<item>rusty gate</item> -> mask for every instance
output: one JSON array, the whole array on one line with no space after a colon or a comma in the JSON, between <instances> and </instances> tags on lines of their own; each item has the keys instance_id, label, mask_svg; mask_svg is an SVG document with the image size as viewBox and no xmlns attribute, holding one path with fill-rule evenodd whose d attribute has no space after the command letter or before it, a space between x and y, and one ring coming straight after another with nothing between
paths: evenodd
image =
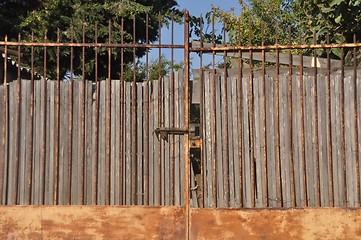
<instances>
[{"instance_id":1,"label":"rusty gate","mask_svg":"<svg viewBox=\"0 0 361 240\"><path fill-rule=\"evenodd\" d=\"M34 41L34 35L30 41L1 39L0 102L1 164L0 177L0 234L2 238L131 239L220 239L309 239L330 237L354 239L360 236L360 180L361 94L360 69L356 56L361 44L356 42L339 44L302 44L302 35L298 45L284 45L258 46L226 45L226 30L223 36L224 44L216 43L214 36L209 43L203 39L191 40L188 11L183 20L184 39L178 45L174 33L175 24L172 16L170 43L162 43L163 36L159 30L158 43L149 43L147 30L145 43L127 42L122 34L120 42L112 42L112 22L109 23L108 42L99 44L95 27L93 41L86 42L84 28L82 39L62 43L59 29L55 40ZM136 53L140 49L145 49L144 79L139 79ZM335 48L350 52L351 61L346 62L343 53L340 60L331 59L329 51ZM150 73L149 49L158 49L155 76ZM167 50L171 58L168 74L162 74L163 54ZM61 77L61 61L69 61L68 77ZM131 78L126 75L128 65L125 60L127 54L132 55ZM175 55L181 55L185 65L180 69L175 67ZM98 59L105 54L108 63L105 69L98 65ZM119 66L118 80L111 71L115 60ZM93 63L93 76L89 77L86 72L87 62ZM37 51L42 53L41 68L34 58ZM190 60L200 63L196 70L190 70ZM81 54L81 62L77 63L73 60L76 51ZM319 57L315 52L319 49L324 49L325 57ZM133 17L133 39L135 39L136 17ZM67 58L62 55L63 48L70 50ZM72 74L78 63L80 74ZM148 29L148 15L142 28ZM99 77L101 71L106 72L106 77ZM122 19L120 27L123 31L125 23ZM210 24L214 33L215 21ZM204 22L199 22L201 33Z\"/></svg>"}]
</instances>

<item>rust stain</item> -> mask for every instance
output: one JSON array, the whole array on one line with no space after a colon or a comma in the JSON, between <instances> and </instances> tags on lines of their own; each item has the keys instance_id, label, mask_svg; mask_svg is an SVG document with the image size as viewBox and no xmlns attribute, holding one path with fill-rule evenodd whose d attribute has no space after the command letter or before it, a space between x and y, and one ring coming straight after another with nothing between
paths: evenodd
<instances>
[{"instance_id":1,"label":"rust stain","mask_svg":"<svg viewBox=\"0 0 361 240\"><path fill-rule=\"evenodd\" d=\"M361 223L361 209L350 211L344 209L332 208L320 208L316 209L268 210L265 209L259 210L243 210L199 209L192 209L191 214L191 223L190 227L191 239L296 239L361 239Z\"/></svg>"},{"instance_id":2,"label":"rust stain","mask_svg":"<svg viewBox=\"0 0 361 240\"><path fill-rule=\"evenodd\" d=\"M14 206L10 207L0 207L0 239L181 239L185 237L184 216L184 208L180 207L125 207L75 206Z\"/></svg>"}]
</instances>

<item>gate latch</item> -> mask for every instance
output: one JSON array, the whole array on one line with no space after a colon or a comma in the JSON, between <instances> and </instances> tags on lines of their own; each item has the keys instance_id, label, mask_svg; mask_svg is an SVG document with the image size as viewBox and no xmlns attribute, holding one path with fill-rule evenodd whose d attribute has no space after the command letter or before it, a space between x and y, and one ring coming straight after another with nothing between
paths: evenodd
<instances>
[{"instance_id":1,"label":"gate latch","mask_svg":"<svg viewBox=\"0 0 361 240\"><path fill-rule=\"evenodd\" d=\"M171 135L183 135L187 133L191 133L195 132L184 128L172 127L160 127L155 129L154 132L156 134L158 139L159 139L159 135L163 140L168 141L168 136Z\"/></svg>"}]
</instances>

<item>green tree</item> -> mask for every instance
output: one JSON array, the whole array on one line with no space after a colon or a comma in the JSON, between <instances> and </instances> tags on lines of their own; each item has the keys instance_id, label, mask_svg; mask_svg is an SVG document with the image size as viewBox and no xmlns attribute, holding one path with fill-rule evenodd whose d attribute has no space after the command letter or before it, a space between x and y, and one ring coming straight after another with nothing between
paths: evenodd
<instances>
[{"instance_id":1,"label":"green tree","mask_svg":"<svg viewBox=\"0 0 361 240\"><path fill-rule=\"evenodd\" d=\"M60 42L70 42L73 35L74 42L82 43L82 32L84 27L85 35L85 42L93 42L96 40L101 43L105 43L109 41L108 33L108 21L111 20L111 43L120 43L122 36L125 43L129 43L133 42L133 17L135 18L136 26L136 32L134 41L137 43L145 43L146 39L146 15L148 14L149 27L148 28L148 38L151 43L157 40L159 27L158 22L158 18L160 15L164 24L169 20L173 10L178 20L182 14L177 8L177 2L174 0L118 0L114 1L108 0L97 1L93 0L46 0L37 2L39 4L25 11L26 4L18 5L23 13L18 18L13 29L3 29L2 34L7 34L10 38L15 38L19 30L22 34L22 38L27 41L31 41L31 33L34 31L35 41L43 41L44 33L47 32L47 41L55 42L57 38L57 30L60 29ZM98 77L103 78L107 77L108 73L107 65L108 61L108 53L106 48L98 48ZM93 79L95 72L94 66L95 52L93 48L86 48L85 57L85 74L87 79ZM120 50L112 50L111 78L119 78L120 70ZM60 60L61 66L61 79L69 69L70 55L70 48L61 48ZM48 76L55 79L56 53L56 48L48 48ZM81 74L82 54L82 48L74 48L74 74L78 75ZM36 55L35 60L36 71L42 73L43 57L43 48L35 48ZM124 62L129 63L133 62L133 49L124 49ZM0 26L5 25L6 14L13 14L13 10L9 9L9 11L1 11L5 14L0 21ZM138 48L136 50L136 56L140 57L144 55L146 50ZM98 37L95 37L95 26L97 26ZM122 20L124 21L124 27L122 32L121 24ZM31 51L28 49L24 49L25 54ZM22 1L8 0L10 2L20 2ZM30 59L23 56L23 60Z\"/></svg>"}]
</instances>

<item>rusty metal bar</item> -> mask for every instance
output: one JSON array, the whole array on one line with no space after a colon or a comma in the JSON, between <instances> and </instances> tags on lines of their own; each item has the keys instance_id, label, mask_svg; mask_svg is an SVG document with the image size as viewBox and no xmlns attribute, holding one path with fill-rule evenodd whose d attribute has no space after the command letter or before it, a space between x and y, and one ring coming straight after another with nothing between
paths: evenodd
<instances>
[{"instance_id":1,"label":"rusty metal bar","mask_svg":"<svg viewBox=\"0 0 361 240\"><path fill-rule=\"evenodd\" d=\"M243 64L241 56L242 56L242 50L238 50L238 68L237 89L237 97L238 95L237 102L238 114L237 121L238 144L239 166L239 175L240 187L239 185L240 191L240 208L244 207L243 206L243 171L242 173L243 159L242 154L243 154L242 150L243 144L243 136L242 138L243 130L242 124L243 114L243 94L242 79L243 71L242 73ZM240 19L239 17L238 24L238 30L239 34L237 36L238 40L238 44L240 47L241 43L241 28Z\"/></svg>"},{"instance_id":2,"label":"rusty metal bar","mask_svg":"<svg viewBox=\"0 0 361 240\"><path fill-rule=\"evenodd\" d=\"M86 83L85 76L85 47L82 47L82 100L81 121L81 140L81 167L82 171L81 176L81 184L80 182L81 187L80 204L83 205L85 204L84 198L84 194L85 184L84 185L85 179L85 87ZM85 26L83 23L82 30L82 42L85 43Z\"/></svg>"},{"instance_id":3,"label":"rusty metal bar","mask_svg":"<svg viewBox=\"0 0 361 240\"><path fill-rule=\"evenodd\" d=\"M124 92L125 94L124 85L124 48L121 48L120 57L120 71L121 69L120 78L121 82L120 111L120 151L119 158L120 164L119 175L119 179L120 191L119 189L120 195L120 205L123 205L123 163L124 157L123 159L124 153L123 155L124 144L123 146L124 140L124 131L123 133L124 127L124 120L123 122L124 116ZM122 17L121 22L121 43L125 42L124 41L124 20Z\"/></svg>"},{"instance_id":4,"label":"rusty metal bar","mask_svg":"<svg viewBox=\"0 0 361 240\"><path fill-rule=\"evenodd\" d=\"M289 45L285 45L249 46L238 46L216 47L204 47L201 49L198 47L190 47L189 52L197 52L201 50L204 52L221 52L225 51L229 52L241 50L247 50L245 51L254 50L273 50L280 49L278 50L299 49L318 49L325 48L323 49L332 48L361 48L361 43L343 43L339 44L309 44ZM46 47L72 47L102 47L109 48L134 48L132 47L141 48L167 48L184 49L184 45L177 44L173 45L169 44L141 44L125 43L121 44L115 43L96 43L67 43L45 42L32 43L28 42L20 42L22 43L7 41L0 41L0 45L15 46L23 46Z\"/></svg>"},{"instance_id":5,"label":"rusty metal bar","mask_svg":"<svg viewBox=\"0 0 361 240\"><path fill-rule=\"evenodd\" d=\"M254 149L254 134L253 130L254 116L254 111L253 80L253 54L252 50L249 50L249 57L250 55L249 64L249 114L249 118L250 144L250 156L251 178L251 207L255 207L255 170ZM249 32L249 45L252 45L251 34L251 29Z\"/></svg>"},{"instance_id":6,"label":"rusty metal bar","mask_svg":"<svg viewBox=\"0 0 361 240\"><path fill-rule=\"evenodd\" d=\"M30 134L29 143L29 151L30 151L29 155L28 166L28 191L27 204L29 205L31 204L32 194L32 171L33 155L34 141L33 143L34 135L34 126L33 128L34 122L34 47L31 47L31 83L30 104L30 114L29 112L30 118L30 123L29 130ZM34 34L32 31L31 38L32 43L34 40Z\"/></svg>"},{"instance_id":7,"label":"rusty metal bar","mask_svg":"<svg viewBox=\"0 0 361 240\"><path fill-rule=\"evenodd\" d=\"M317 88L318 84L317 79L317 55L316 50L315 48L313 52L314 60L314 106L315 122L316 152L316 168L317 180L316 178L317 195L318 207L322 206L321 205L321 196L320 179L319 158L319 139L318 118L318 100L317 93L318 89ZM315 45L316 43L316 33L314 30L313 35L313 41Z\"/></svg>"},{"instance_id":8,"label":"rusty metal bar","mask_svg":"<svg viewBox=\"0 0 361 240\"><path fill-rule=\"evenodd\" d=\"M162 109L161 104L162 106L162 87L161 66L161 50L159 47L158 52L158 102L158 127L161 127L162 121L162 112L161 114ZM157 204L162 205L162 198L161 193L162 195L161 181L161 177L162 173L161 168L161 158L162 154L161 153L162 147L162 143L161 139L158 139L158 162L157 164L159 172L158 173L158 193L159 199L158 197L159 203ZM159 12L158 17L158 24L159 34L158 32L159 45L161 45L161 16Z\"/></svg>"},{"instance_id":9,"label":"rusty metal bar","mask_svg":"<svg viewBox=\"0 0 361 240\"><path fill-rule=\"evenodd\" d=\"M132 102L133 101L132 105L133 109L133 122L132 135L133 133L132 140L132 163L133 161L132 168L132 205L136 205L137 203L137 163L138 165L137 156L137 141L138 143L137 134L138 131L137 126L137 95L136 74L136 50L137 49L133 48L133 89L132 87L133 93L132 92L133 98ZM133 42L135 45L136 31L136 19L134 15L133 17Z\"/></svg>"},{"instance_id":10,"label":"rusty metal bar","mask_svg":"<svg viewBox=\"0 0 361 240\"><path fill-rule=\"evenodd\" d=\"M149 114L150 116L149 109L149 64L148 66L149 58L149 54L147 50L146 52L146 61L145 65L146 77L146 85L145 94L146 102L145 109L146 107L145 124L145 171L145 205L149 205L149 168L150 170L149 161ZM146 42L148 45L149 41L149 16L147 12L146 17ZM173 38L173 33L172 36ZM174 145L174 140L173 143Z\"/></svg>"},{"instance_id":11,"label":"rusty metal bar","mask_svg":"<svg viewBox=\"0 0 361 240\"><path fill-rule=\"evenodd\" d=\"M213 140L212 138L213 146L213 188L213 195L214 199L213 207L217 209L217 155L217 140L216 123L217 125L216 116L216 79L215 58L215 52L213 52L212 55L212 91L213 95L212 102L212 132ZM215 38L214 34L215 30L215 25L214 27L215 18L213 14L212 19L212 44L215 45Z\"/></svg>"},{"instance_id":12,"label":"rusty metal bar","mask_svg":"<svg viewBox=\"0 0 361 240\"><path fill-rule=\"evenodd\" d=\"M276 129L275 131L276 151L277 171L278 196L277 199L276 198L279 207L283 207L282 185L281 169L280 152L280 139L279 118L279 50L280 49L276 48L276 69L275 90L275 95L276 99L275 106L276 111L275 120L275 124ZM277 25L276 34L276 46L278 46L278 32L279 30Z\"/></svg>"},{"instance_id":13,"label":"rusty metal bar","mask_svg":"<svg viewBox=\"0 0 361 240\"><path fill-rule=\"evenodd\" d=\"M0 41L0 45L13 46L24 46L45 47L77 47L96 48L94 47L103 48L145 48L149 49L154 48L165 48L184 49L184 45L176 44L173 45L169 44L151 44L129 43L79 43L73 42L75 43L67 43L45 42L38 42L34 43L26 42L15 42L7 41L9 42ZM353 45L351 46L347 46L349 47L353 47Z\"/></svg>"},{"instance_id":14,"label":"rusty metal bar","mask_svg":"<svg viewBox=\"0 0 361 240\"><path fill-rule=\"evenodd\" d=\"M111 98L111 65L111 59L112 55L111 48L108 48L108 66L107 71L108 69L107 90L107 125L106 123L107 129L107 133L106 154L106 195L105 197L106 201L106 205L110 205L111 191L111 173L110 175L111 167ZM111 36L112 31L111 26L111 22L109 19L108 26L108 42L111 43L112 39L112 34Z\"/></svg>"},{"instance_id":15,"label":"rusty metal bar","mask_svg":"<svg viewBox=\"0 0 361 240\"><path fill-rule=\"evenodd\" d=\"M305 160L305 128L304 115L303 96L303 53L301 50L299 54L300 56L300 104L301 124L301 129L302 153L302 165L303 169L304 197L304 207L308 207L308 203L307 184L306 165ZM300 30L299 35L299 39L300 45L302 42L302 35Z\"/></svg>"},{"instance_id":16,"label":"rusty metal bar","mask_svg":"<svg viewBox=\"0 0 361 240\"><path fill-rule=\"evenodd\" d=\"M200 98L199 111L200 109L199 115L199 132L201 139L203 140L204 139L203 130L204 119L203 118L204 107L203 102L204 83L203 82L203 53L201 50L199 53L200 64L199 77L199 90ZM201 206L203 209L204 205L204 198L205 194L204 189L204 177L205 179L204 171L204 167L205 159L203 153L204 145L202 140L202 144L200 151L200 156L201 162L200 166L201 174L201 184L200 182L201 188L201 195L202 193L201 200ZM203 47L203 18L201 13L200 18L200 46Z\"/></svg>"},{"instance_id":17,"label":"rusty metal bar","mask_svg":"<svg viewBox=\"0 0 361 240\"><path fill-rule=\"evenodd\" d=\"M267 163L267 133L266 129L267 125L266 120L266 106L267 108L266 99L266 82L265 77L266 73L265 66L265 50L262 50L262 93L263 91L262 99L263 107L262 105L263 123L263 129L264 137L263 141L264 147L263 155L264 163L264 197L265 207L269 207L268 190L268 184ZM262 46L264 46L264 23L262 26Z\"/></svg>"},{"instance_id":18,"label":"rusty metal bar","mask_svg":"<svg viewBox=\"0 0 361 240\"><path fill-rule=\"evenodd\" d=\"M3 115L2 136L2 158L1 167L2 175L1 173L2 178L1 181L0 192L1 204L7 205L7 197L6 190L3 190L6 188L5 183L5 175L4 177L5 172L5 168L6 148L6 138L7 118L7 58L8 54L7 51L8 49L6 44L4 47L4 80L3 87L4 85L3 102ZM7 36L5 36L5 42L7 42ZM4 191L5 193L5 198L4 195Z\"/></svg>"},{"instance_id":19,"label":"rusty metal bar","mask_svg":"<svg viewBox=\"0 0 361 240\"><path fill-rule=\"evenodd\" d=\"M189 15L188 11L184 11L184 42L185 46L184 51L184 106L184 127L189 130L189 70L190 72L189 65ZM190 238L189 234L190 222L190 165L189 138L189 134L185 132L184 139L184 158L185 168L184 191L184 200L186 211L185 223L186 225L186 239Z\"/></svg>"},{"instance_id":20,"label":"rusty metal bar","mask_svg":"<svg viewBox=\"0 0 361 240\"><path fill-rule=\"evenodd\" d=\"M54 182L53 203L54 205L58 205L58 198L59 178L59 148L60 124L59 118L60 116L60 63L60 49L58 46L56 49L56 86L55 107L55 151ZM57 42L60 42L60 32L58 28L57 31Z\"/></svg>"},{"instance_id":21,"label":"rusty metal bar","mask_svg":"<svg viewBox=\"0 0 361 240\"><path fill-rule=\"evenodd\" d=\"M171 102L170 106L171 110L171 117L172 121L171 123L171 127L175 128L175 89L174 68L174 50L175 49L171 48L171 98ZM175 206L175 137L176 136L172 135L171 140L171 204ZM171 44L174 45L174 12L172 12L171 21Z\"/></svg>"},{"instance_id":22,"label":"rusty metal bar","mask_svg":"<svg viewBox=\"0 0 361 240\"><path fill-rule=\"evenodd\" d=\"M358 199L357 197L358 202L357 205L359 208L361 203L360 182L360 171L359 160L360 162L359 155L359 151L358 124L358 114L357 109L358 111L357 104L358 95L357 86L357 50L355 47L353 50L353 71L354 89L355 93L354 100L354 110L355 130L355 138L356 166L357 186L357 193ZM353 42L356 43L356 36L354 33L353 38Z\"/></svg>"},{"instance_id":23,"label":"rusty metal bar","mask_svg":"<svg viewBox=\"0 0 361 240\"><path fill-rule=\"evenodd\" d=\"M327 73L326 71L327 79L327 85L328 91L327 95L328 109L328 131L327 135L328 135L327 139L329 160L329 169L330 167L329 174L330 175L329 182L330 186L329 193L330 203L330 207L334 207L334 197L333 176L333 172L332 151L332 140L331 133L332 135L331 120L331 64L330 53L330 49L326 49L327 59ZM330 39L329 32L328 34L327 32L326 39L328 45L330 41Z\"/></svg>"},{"instance_id":24,"label":"rusty metal bar","mask_svg":"<svg viewBox=\"0 0 361 240\"><path fill-rule=\"evenodd\" d=\"M357 48L361 47L361 43L343 43L341 44L309 44L287 45L278 45L256 46L226 46L228 47L223 46L205 47L201 48L197 46L198 47L194 47L190 48L191 53L192 52L198 52L201 50L204 52L221 52L225 51L230 52L235 52L239 50L243 50L247 51L251 50L255 50L259 51L264 50L287 50L292 49L290 50L299 49L320 49L325 48L323 49L332 48L352 48L356 47Z\"/></svg>"},{"instance_id":25,"label":"rusty metal bar","mask_svg":"<svg viewBox=\"0 0 361 240\"><path fill-rule=\"evenodd\" d=\"M70 67L69 94L69 130L68 135L69 133L68 152L69 156L68 163L68 188L67 197L68 205L71 205L71 192L72 178L71 180L72 174L72 165L73 155L72 157L73 151L73 79L74 69L73 65L74 55L74 51L73 47L71 47L70 58ZM71 29L71 42L75 41L74 40L74 31L72 27Z\"/></svg>"},{"instance_id":26,"label":"rusty metal bar","mask_svg":"<svg viewBox=\"0 0 361 240\"><path fill-rule=\"evenodd\" d=\"M21 122L20 124L21 112L21 74L20 70L21 62L21 47L19 46L18 45L17 65L18 63L17 76L17 121L16 125L17 125L16 139L16 143L15 164L15 186L13 194L14 200L14 205L18 204L18 198L19 178L19 162L20 146ZM20 34L18 34L18 42L20 42L21 38Z\"/></svg>"},{"instance_id":27,"label":"rusty metal bar","mask_svg":"<svg viewBox=\"0 0 361 240\"><path fill-rule=\"evenodd\" d=\"M93 185L93 200L94 206L98 204L97 200L98 188L98 167L99 157L98 153L99 141L99 91L98 70L98 49L97 47L94 49L95 53L95 64L94 68L95 76L94 74L95 84L95 100L94 98L95 106L95 119L94 138L95 142L94 151L94 168L93 172L94 176ZM98 27L96 22L94 29L94 35L95 41L97 44L98 38Z\"/></svg>"},{"instance_id":28,"label":"rusty metal bar","mask_svg":"<svg viewBox=\"0 0 361 240\"><path fill-rule=\"evenodd\" d=\"M224 118L225 138L225 151L226 153L225 158L226 166L225 170L226 182L225 190L226 202L226 206L228 209L229 205L229 184L230 186L229 179L229 136L228 115L228 97L227 88L228 90L227 83L227 53L225 50L223 59L224 63L223 69L224 73L223 86L223 102ZM223 29L224 27L223 33L224 43L226 46L226 19L224 19L224 24Z\"/></svg>"},{"instance_id":29,"label":"rusty metal bar","mask_svg":"<svg viewBox=\"0 0 361 240\"><path fill-rule=\"evenodd\" d=\"M47 48L45 45L44 50L44 63L44 67L43 79L44 83L43 90L44 97L43 98L44 105L43 114L44 119L43 120L43 130L42 157L42 183L42 205L45 205L45 188L46 182L45 178L46 172L45 174L46 166L46 154L47 140L46 142L47 134L47 72L46 74L47 68ZM46 43L47 39L47 32L45 32L44 36L44 40Z\"/></svg>"},{"instance_id":30,"label":"rusty metal bar","mask_svg":"<svg viewBox=\"0 0 361 240\"><path fill-rule=\"evenodd\" d=\"M291 185L292 203L292 207L296 207L295 194L295 178L294 172L293 151L293 122L292 118L293 114L293 108L292 103L293 105L292 96L292 89L293 75L293 71L292 62L293 58L291 50L289 50L289 71L288 92L288 101L289 121L289 137L290 135L289 142L289 157L290 161L291 181ZM292 42L291 37L291 27L289 27L289 33L288 31L289 39L289 44L293 43Z\"/></svg>"},{"instance_id":31,"label":"rusty metal bar","mask_svg":"<svg viewBox=\"0 0 361 240\"><path fill-rule=\"evenodd\" d=\"M341 48L341 112L342 110L341 116L342 114L341 119L342 139L342 161L343 177L344 197L344 207L347 207L347 185L346 166L346 156L345 135L345 99L344 90L345 92L344 85L345 81L344 68L345 61L344 60L344 48ZM343 39L343 34L342 37Z\"/></svg>"}]
</instances>

